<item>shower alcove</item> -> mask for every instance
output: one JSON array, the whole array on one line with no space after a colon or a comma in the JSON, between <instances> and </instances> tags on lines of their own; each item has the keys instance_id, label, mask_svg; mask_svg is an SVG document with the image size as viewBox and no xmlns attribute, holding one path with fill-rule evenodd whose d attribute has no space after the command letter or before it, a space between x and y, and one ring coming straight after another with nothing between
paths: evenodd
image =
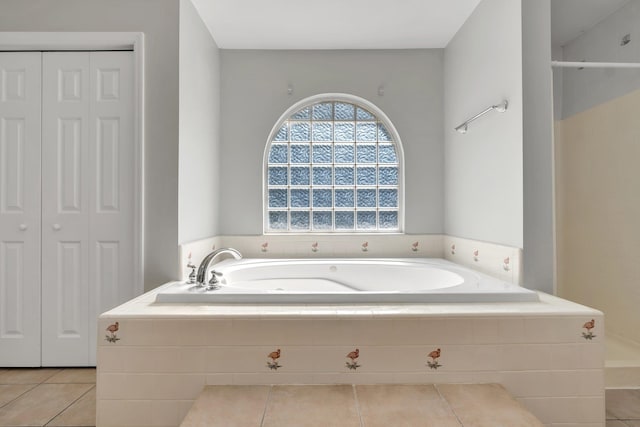
<instances>
[{"instance_id":1,"label":"shower alcove","mask_svg":"<svg viewBox=\"0 0 640 427\"><path fill-rule=\"evenodd\" d=\"M637 186L640 181L640 170L637 166L640 155L640 123L637 119L640 109L640 47L632 32L640 23L640 2L636 0L611 2L606 9L603 5L594 5L584 10L571 9L567 2L552 1L552 31L554 70L555 170L557 269L557 295L604 311L607 324L605 375L607 387L639 387L640 381L640 313L637 309L640 299L640 265L637 261L640 244L640 193ZM569 14L582 16L592 13L591 24L572 34L566 31Z\"/></svg>"}]
</instances>

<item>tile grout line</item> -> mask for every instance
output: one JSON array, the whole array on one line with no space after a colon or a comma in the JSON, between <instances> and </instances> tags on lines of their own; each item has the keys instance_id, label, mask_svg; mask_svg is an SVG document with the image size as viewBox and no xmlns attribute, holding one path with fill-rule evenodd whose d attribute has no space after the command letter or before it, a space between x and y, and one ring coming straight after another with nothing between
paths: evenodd
<instances>
[{"instance_id":1,"label":"tile grout line","mask_svg":"<svg viewBox=\"0 0 640 427\"><path fill-rule=\"evenodd\" d=\"M15 401L23 396L41 384L6 384L9 385L26 385L33 386L25 391L14 398L10 400L3 405L0 406L0 410L1 409Z\"/></svg>"},{"instance_id":2,"label":"tile grout line","mask_svg":"<svg viewBox=\"0 0 640 427\"><path fill-rule=\"evenodd\" d=\"M354 396L356 409L359 418L360 426L360 427L364 427L364 424L362 418L361 410L357 393L356 386L355 384L352 384L352 388Z\"/></svg>"},{"instance_id":3,"label":"tile grout line","mask_svg":"<svg viewBox=\"0 0 640 427\"><path fill-rule=\"evenodd\" d=\"M54 376L64 370L64 368L27 368L17 367L15 368L2 368L4 372L0 372L0 381L1 379L2 375L12 371L16 372L19 371L27 372L28 371L39 371L47 369L57 370L60 372L55 372L51 374L47 377L38 382L14 383L8 383L0 382L0 385L38 385L42 384L46 381Z\"/></svg>"},{"instance_id":4,"label":"tile grout line","mask_svg":"<svg viewBox=\"0 0 640 427\"><path fill-rule=\"evenodd\" d=\"M465 427L464 426L462 422L453 408L440 391L437 385L438 384L433 384L433 386L437 392L441 399L449 408L455 417L461 427Z\"/></svg>"},{"instance_id":5,"label":"tile grout line","mask_svg":"<svg viewBox=\"0 0 640 427\"><path fill-rule=\"evenodd\" d=\"M28 385L33 386L22 393L17 396L4 404L0 406L0 409L8 405L17 400L40 385L46 383L44 382L56 375L65 369L61 369L59 372L55 372L48 377L47 377L40 382L36 383L31 383L19 384L21 383L13 384L0 384L3 385ZM4 367L0 373L0 375L11 371L11 368L5 369ZM42 370L43 368L30 369L33 370Z\"/></svg>"},{"instance_id":6,"label":"tile grout line","mask_svg":"<svg viewBox=\"0 0 640 427\"><path fill-rule=\"evenodd\" d=\"M52 368L54 369L58 369L58 372L55 372L51 374L51 375L44 379L43 380L40 384L43 384L48 380L54 377L54 376L63 372L67 369L65 368Z\"/></svg>"},{"instance_id":7,"label":"tile grout line","mask_svg":"<svg viewBox=\"0 0 640 427\"><path fill-rule=\"evenodd\" d=\"M50 375L43 379L39 382L35 383L30 383L22 384L18 383L14 384L1 384L4 385L28 385L33 386L27 390L14 398L0 407L3 408L21 398L26 394L34 390L39 386L47 384L46 381L65 370L65 368L50 368L53 369L57 369L59 372L54 372ZM55 416L46 422L43 426L45 426L60 414L56 414ZM48 368L44 368L33 368L27 370L37 370L50 369ZM66 407L63 411L73 404L77 399L70 405ZM7 369L4 373L9 371L12 369ZM84 392L81 397L85 395ZM87 392L91 390L90 388Z\"/></svg>"},{"instance_id":8,"label":"tile grout line","mask_svg":"<svg viewBox=\"0 0 640 427\"><path fill-rule=\"evenodd\" d=\"M262 427L263 426L266 415L267 410L269 405L272 393L273 388L274 386L272 385L274 384L270 385L269 391L266 399L264 408L260 423L260 427Z\"/></svg>"},{"instance_id":9,"label":"tile grout line","mask_svg":"<svg viewBox=\"0 0 640 427\"><path fill-rule=\"evenodd\" d=\"M43 427L47 426L56 418L72 406L88 393L94 388L97 386L94 383L88 390L83 393L76 399L58 413L47 421L44 425ZM73 383L64 383L67 384L75 384Z\"/></svg>"}]
</instances>

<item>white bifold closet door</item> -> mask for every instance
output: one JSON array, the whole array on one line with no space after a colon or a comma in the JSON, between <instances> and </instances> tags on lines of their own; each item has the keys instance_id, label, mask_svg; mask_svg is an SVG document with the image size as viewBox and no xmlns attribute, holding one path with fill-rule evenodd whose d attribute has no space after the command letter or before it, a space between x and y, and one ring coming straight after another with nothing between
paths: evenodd
<instances>
[{"instance_id":1,"label":"white bifold closet door","mask_svg":"<svg viewBox=\"0 0 640 427\"><path fill-rule=\"evenodd\" d=\"M96 315L133 297L133 248L134 234L133 166L134 159L132 52L52 52L43 54L42 147L42 366L79 365L95 365L96 340L105 337L96 335Z\"/></svg>"},{"instance_id":2,"label":"white bifold closet door","mask_svg":"<svg viewBox=\"0 0 640 427\"><path fill-rule=\"evenodd\" d=\"M40 366L41 284L40 270L41 260L40 241L41 211L41 178L40 155L41 121L41 54L37 52L23 53L0 53L0 366Z\"/></svg>"},{"instance_id":3,"label":"white bifold closet door","mask_svg":"<svg viewBox=\"0 0 640 427\"><path fill-rule=\"evenodd\" d=\"M0 147L1 151L0 196L0 366L95 366L96 341L104 338L105 332L98 333L96 319L98 314L134 297L134 153L133 102L133 56L131 52L37 52L0 54L2 77Z\"/></svg>"}]
</instances>

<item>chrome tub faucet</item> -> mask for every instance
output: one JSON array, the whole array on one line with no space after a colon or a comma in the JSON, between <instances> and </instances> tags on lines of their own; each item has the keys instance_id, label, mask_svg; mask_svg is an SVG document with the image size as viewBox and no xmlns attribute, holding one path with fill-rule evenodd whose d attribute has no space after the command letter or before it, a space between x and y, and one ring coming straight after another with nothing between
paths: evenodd
<instances>
[{"instance_id":1,"label":"chrome tub faucet","mask_svg":"<svg viewBox=\"0 0 640 427\"><path fill-rule=\"evenodd\" d=\"M213 251L206 256L202 261L199 266L196 278L197 287L207 287L207 290L212 290L220 288L217 277L223 274L215 271L214 270L211 278L207 284L207 275L210 265L217 256L223 254L228 254L232 256L237 260L243 259L240 252L232 248L221 248Z\"/></svg>"}]
</instances>

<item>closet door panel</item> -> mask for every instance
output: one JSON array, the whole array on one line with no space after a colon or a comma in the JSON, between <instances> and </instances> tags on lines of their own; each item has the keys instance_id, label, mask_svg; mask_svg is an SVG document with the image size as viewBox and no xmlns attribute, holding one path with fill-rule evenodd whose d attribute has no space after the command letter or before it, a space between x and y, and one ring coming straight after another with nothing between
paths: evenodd
<instances>
[{"instance_id":1,"label":"closet door panel","mask_svg":"<svg viewBox=\"0 0 640 427\"><path fill-rule=\"evenodd\" d=\"M133 52L92 52L90 56L91 78L90 131L93 136L90 152L91 174L89 178L91 187L90 198L90 269L92 277L92 285L90 289L91 313L89 320L90 327L89 331L94 343L96 339L104 339L104 334L94 337L97 327L96 316L134 297L132 282L135 276L133 269L134 205L134 158L133 93ZM95 360L95 345L90 350L90 359Z\"/></svg>"},{"instance_id":2,"label":"closet door panel","mask_svg":"<svg viewBox=\"0 0 640 427\"><path fill-rule=\"evenodd\" d=\"M48 53L44 55L43 142L43 268L47 273L43 278L43 295L50 303L43 307L43 365L95 365L96 340L105 338L97 334L97 315L133 298L133 224L134 202L133 56L131 52L83 52L79 53Z\"/></svg>"},{"instance_id":3,"label":"closet door panel","mask_svg":"<svg viewBox=\"0 0 640 427\"><path fill-rule=\"evenodd\" d=\"M41 74L41 54L37 52L21 53L0 53L0 366L40 366L40 227L41 215L40 194Z\"/></svg>"},{"instance_id":4,"label":"closet door panel","mask_svg":"<svg viewBox=\"0 0 640 427\"><path fill-rule=\"evenodd\" d=\"M43 54L42 181L42 298L42 366L89 365L89 329L87 320L89 311L89 204L90 182L89 173L90 143L89 123L90 95L90 79L89 52L52 52Z\"/></svg>"}]
</instances>

